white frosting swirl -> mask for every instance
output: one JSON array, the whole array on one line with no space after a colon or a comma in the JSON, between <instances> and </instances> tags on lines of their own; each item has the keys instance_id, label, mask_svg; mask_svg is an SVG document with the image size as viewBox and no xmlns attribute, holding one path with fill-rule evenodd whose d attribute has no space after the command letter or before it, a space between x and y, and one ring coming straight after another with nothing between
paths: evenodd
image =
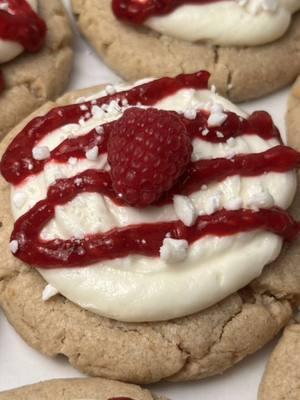
<instances>
[{"instance_id":1,"label":"white frosting swirl","mask_svg":"<svg viewBox=\"0 0 300 400\"><path fill-rule=\"evenodd\" d=\"M24 50L23 46L17 42L6 40L0 39L0 64L7 62L12 60L22 53ZM37 0L26 0L35 11L37 11L38 6L37 4Z\"/></svg>"},{"instance_id":2,"label":"white frosting swirl","mask_svg":"<svg viewBox=\"0 0 300 400\"><path fill-rule=\"evenodd\" d=\"M48 283L73 302L100 315L124 321L151 321L166 320L191 314L207 308L246 285L260 274L264 266L274 260L281 250L282 239L271 233L259 230L225 237L207 236L188 247L185 260L174 264L168 256L168 251L163 251L164 257L149 257L133 255L119 259L105 261L83 268L39 270ZM79 195L66 205L57 207L54 218L41 233L44 239L81 237L85 234L104 232L116 227L122 227L130 224L176 220L185 209L181 207L182 201L160 207L149 207L142 210L129 207L120 207L104 196L92 192ZM219 183L213 183L190 195L187 204L192 206L197 214L209 214L223 207L230 209L257 207L269 207L276 205L285 209L291 204L296 188L296 173L292 171L285 173L267 173L260 176L247 178L232 176ZM11 189L12 209L15 219L22 215L41 199L45 198L48 186L60 177L71 177L89 168L108 169L106 153L95 160L72 160L66 164L48 163L43 172L27 179L20 185ZM264 151L278 144L276 139L266 140L254 135L245 135L226 143L210 143L200 139L193 140L194 159L214 158L239 153L255 153ZM227 110L233 110L244 116L233 104L207 90L184 89L156 104L156 108L181 111L203 107L203 101L222 103ZM111 103L107 113L96 111L86 123L68 125L49 134L38 144L53 149L71 134L79 137L97 126L120 117L123 113ZM181 243L180 252L185 251L185 245Z\"/></svg>"},{"instance_id":3,"label":"white frosting swirl","mask_svg":"<svg viewBox=\"0 0 300 400\"><path fill-rule=\"evenodd\" d=\"M230 0L200 5L198 4L187 4L179 7L169 14L161 16L150 17L144 24L158 32L173 37L191 42L202 41L210 42L214 44L228 46L256 46L274 41L283 36L290 26L292 14L300 9L300 5L299 0L241 0L231 1Z\"/></svg>"}]
</instances>

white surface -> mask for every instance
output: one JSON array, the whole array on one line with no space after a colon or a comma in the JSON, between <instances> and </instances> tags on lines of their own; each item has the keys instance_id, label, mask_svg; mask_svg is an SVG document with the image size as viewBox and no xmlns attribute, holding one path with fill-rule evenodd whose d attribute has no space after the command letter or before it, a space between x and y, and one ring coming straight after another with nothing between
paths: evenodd
<instances>
[{"instance_id":1,"label":"white surface","mask_svg":"<svg viewBox=\"0 0 300 400\"><path fill-rule=\"evenodd\" d=\"M54 378L78 377L82 375L71 367L63 358L52 360L41 355L27 346L9 325L4 316L0 313L0 391L23 385ZM258 386L268 355L275 343L245 360L221 376L194 383L174 384L162 384L153 386L154 390L175 400L193 400L197 399L214 400L255 400ZM83 41L76 37L76 48L77 56L70 89L74 89L109 81L116 82L120 80L103 65ZM256 109L264 109L270 112L281 130L284 126L284 116L288 91L287 89L265 99L246 104L247 111L252 111Z\"/></svg>"}]
</instances>

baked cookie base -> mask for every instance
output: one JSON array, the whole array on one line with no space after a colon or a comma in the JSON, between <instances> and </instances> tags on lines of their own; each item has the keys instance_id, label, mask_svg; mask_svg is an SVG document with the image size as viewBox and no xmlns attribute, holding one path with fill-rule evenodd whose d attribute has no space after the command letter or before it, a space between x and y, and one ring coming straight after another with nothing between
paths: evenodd
<instances>
[{"instance_id":1,"label":"baked cookie base","mask_svg":"<svg viewBox=\"0 0 300 400\"><path fill-rule=\"evenodd\" d=\"M294 15L290 30L280 39L273 43L261 46L244 48L215 46L207 44L187 42L159 34L145 27L135 27L119 22L111 12L111 0L72 0L73 11L81 31L105 62L125 79L130 81L146 77L174 76L183 73L191 73L202 69L207 70L212 74L211 83L216 85L219 92L234 101L243 101L264 96L292 82L300 72L300 12Z\"/></svg>"},{"instance_id":2,"label":"baked cookie base","mask_svg":"<svg viewBox=\"0 0 300 400\"><path fill-rule=\"evenodd\" d=\"M0 66L4 76L5 83L5 87L4 91L0 93L0 139L14 127L19 122L23 120L25 116L29 114L50 99L56 98L63 90L68 81L73 59L73 53L71 47L72 34L69 19L65 10L60 0L39 0L39 14L47 23L48 31L45 46L40 52L33 54L28 54L24 53L12 61Z\"/></svg>"},{"instance_id":3,"label":"baked cookie base","mask_svg":"<svg viewBox=\"0 0 300 400\"><path fill-rule=\"evenodd\" d=\"M270 358L259 389L259 400L299 400L300 396L300 388L299 384L300 378L300 359L299 355L300 351L300 325L290 325L285 330L282 337L273 352Z\"/></svg>"},{"instance_id":4,"label":"baked cookie base","mask_svg":"<svg viewBox=\"0 0 300 400\"><path fill-rule=\"evenodd\" d=\"M107 400L116 397L128 397L134 400L168 400L164 398L152 395L148 390L141 389L140 387L119 382L106 380L98 378L84 378L80 379L69 379L53 380L39 383L12 390L7 391L0 393L0 400L73 400L77 399L86 400Z\"/></svg>"},{"instance_id":5,"label":"baked cookie base","mask_svg":"<svg viewBox=\"0 0 300 400\"><path fill-rule=\"evenodd\" d=\"M46 283L36 270L28 268L10 253L8 244L13 222L10 210L9 185L0 177L0 231L1 241L0 264L0 305L11 323L28 344L52 358L59 354L65 355L73 366L83 372L91 375L135 383L151 383L163 380L176 381L195 380L221 373L248 355L256 351L275 336L288 321L292 314L292 304L300 293L300 271L298 267L300 256L300 240L286 247L277 261L266 268L260 278L244 289L205 311L183 318L170 321L153 323L124 323L104 318L80 308L59 294L47 302L42 302L42 293ZM12 139L33 116L41 115L54 106L72 102L79 97L100 91L98 87L65 95L55 103L48 103L16 127L0 144L0 157ZM300 217L299 207L295 207L295 216Z\"/></svg>"}]
</instances>

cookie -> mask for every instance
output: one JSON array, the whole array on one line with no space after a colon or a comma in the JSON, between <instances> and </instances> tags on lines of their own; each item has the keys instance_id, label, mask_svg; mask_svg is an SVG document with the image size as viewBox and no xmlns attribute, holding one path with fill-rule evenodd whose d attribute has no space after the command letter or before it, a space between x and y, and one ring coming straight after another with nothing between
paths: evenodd
<instances>
[{"instance_id":1,"label":"cookie","mask_svg":"<svg viewBox=\"0 0 300 400\"><path fill-rule=\"evenodd\" d=\"M69 19L63 6L60 0L46 1L48 0L39 0L39 14L46 23L48 30L45 44L42 50L37 53L32 54L24 53L7 63L1 65L5 86L0 95L0 139L27 115L39 107L47 100L56 98L63 90L68 81L72 64L72 55L71 42L72 34Z\"/></svg>"},{"instance_id":2,"label":"cookie","mask_svg":"<svg viewBox=\"0 0 300 400\"><path fill-rule=\"evenodd\" d=\"M300 118L300 78L298 78L295 83L293 87L289 98L287 115L286 118L288 132L290 133L289 138L291 145L296 146L300 146L300 130L299 126Z\"/></svg>"},{"instance_id":3,"label":"cookie","mask_svg":"<svg viewBox=\"0 0 300 400\"><path fill-rule=\"evenodd\" d=\"M300 366L299 354L300 348L300 325L294 324L287 327L284 332L282 337L272 353L267 365L259 390L259 400L287 400L296 400L300 398L300 390L299 386L300 372L299 374Z\"/></svg>"},{"instance_id":4,"label":"cookie","mask_svg":"<svg viewBox=\"0 0 300 400\"><path fill-rule=\"evenodd\" d=\"M287 245L279 258L272 264L266 267L259 279L212 307L192 315L163 322L127 323L105 318L84 310L60 295L56 295L46 302L41 299L46 283L36 270L28 268L12 255L7 245L12 231L13 221L10 210L9 187L1 177L0 186L1 207L0 214L0 230L2 247L0 257L0 304L10 322L28 344L49 356L54 357L59 354L65 355L73 366L90 375L136 383L151 383L163 380L176 381L195 380L221 373L248 355L256 351L277 334L282 327L286 325L292 314L293 302L300 292L300 275L298 267L299 256L299 240ZM100 91L99 87L67 94L54 103L48 103L16 127L1 143L0 157L12 139L33 116L42 115L55 106L72 103L80 96L86 96ZM300 217L299 207L292 208L294 217ZM299 201L299 192L295 204Z\"/></svg>"},{"instance_id":5,"label":"cookie","mask_svg":"<svg viewBox=\"0 0 300 400\"><path fill-rule=\"evenodd\" d=\"M155 396L148 391L135 386L115 381L111 381L98 378L85 378L81 379L71 379L51 380L3 392L0 392L0 400L8 400L12 399L17 400L70 400L80 399L107 400L111 399L144 400L164 399L163 397Z\"/></svg>"},{"instance_id":6,"label":"cookie","mask_svg":"<svg viewBox=\"0 0 300 400\"><path fill-rule=\"evenodd\" d=\"M158 77L167 75L172 76L182 73L190 73L201 69L208 70L212 75L211 82L216 85L220 93L235 101L247 100L266 95L286 85L294 80L299 73L300 65L300 54L298 50L298 44L300 36L300 13L295 14L289 30L282 38L270 44L253 47L232 47L214 46L206 44L191 43L159 34L144 27L136 28L120 22L113 15L111 9L111 0L72 0L73 10L80 29L83 34L107 64L128 81L148 76Z\"/></svg>"}]
</instances>

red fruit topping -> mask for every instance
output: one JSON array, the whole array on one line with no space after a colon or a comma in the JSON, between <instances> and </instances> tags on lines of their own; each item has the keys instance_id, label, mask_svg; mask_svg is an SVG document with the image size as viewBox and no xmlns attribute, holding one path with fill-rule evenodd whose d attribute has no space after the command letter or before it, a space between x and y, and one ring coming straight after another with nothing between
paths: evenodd
<instances>
[{"instance_id":1,"label":"red fruit topping","mask_svg":"<svg viewBox=\"0 0 300 400\"><path fill-rule=\"evenodd\" d=\"M164 192L169 190L183 173L190 161L192 150L191 140L184 125L178 116L171 112L154 109L131 108L125 111L123 116L113 127L108 144L108 160L110 164L112 181L114 190L129 204L133 206L147 206L158 200Z\"/></svg>"}]
</instances>

